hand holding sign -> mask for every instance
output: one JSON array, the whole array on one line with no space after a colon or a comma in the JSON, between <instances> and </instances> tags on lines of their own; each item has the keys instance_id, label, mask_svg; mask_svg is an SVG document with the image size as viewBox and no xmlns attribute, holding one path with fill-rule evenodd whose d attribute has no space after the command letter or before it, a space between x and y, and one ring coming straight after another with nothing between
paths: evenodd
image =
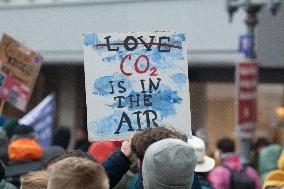
<instances>
[{"instance_id":1,"label":"hand holding sign","mask_svg":"<svg viewBox=\"0 0 284 189\"><path fill-rule=\"evenodd\" d=\"M132 156L133 154L131 147L131 143L133 135L128 141L124 141L122 142L121 151L129 160Z\"/></svg>"}]
</instances>

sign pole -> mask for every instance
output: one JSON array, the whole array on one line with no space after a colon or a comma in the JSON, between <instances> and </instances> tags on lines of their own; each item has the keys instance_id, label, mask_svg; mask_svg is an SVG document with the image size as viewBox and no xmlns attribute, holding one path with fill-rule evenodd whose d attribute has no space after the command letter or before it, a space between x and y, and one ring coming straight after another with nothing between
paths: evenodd
<instances>
[{"instance_id":1,"label":"sign pole","mask_svg":"<svg viewBox=\"0 0 284 189\"><path fill-rule=\"evenodd\" d=\"M3 100L1 102L0 109L0 113L1 115L4 109L5 103L7 103Z\"/></svg>"},{"instance_id":2,"label":"sign pole","mask_svg":"<svg viewBox=\"0 0 284 189\"><path fill-rule=\"evenodd\" d=\"M247 16L245 20L245 23L247 27L248 35L250 35L252 37L251 42L251 52L247 53L245 53L245 55L248 61L255 62L256 60L256 55L257 57L255 46L255 28L258 23L257 14L258 13L260 9L254 9L254 7L252 7L247 10ZM240 154L242 162L245 164L249 162L249 155L252 143L252 136L248 137L240 137ZM257 113L257 109L255 109L256 112L254 113Z\"/></svg>"}]
</instances>

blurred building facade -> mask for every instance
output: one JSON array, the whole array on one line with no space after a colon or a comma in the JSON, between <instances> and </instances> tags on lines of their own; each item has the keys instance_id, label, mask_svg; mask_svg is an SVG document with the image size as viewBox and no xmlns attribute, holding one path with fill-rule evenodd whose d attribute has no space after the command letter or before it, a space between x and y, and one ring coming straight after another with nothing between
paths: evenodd
<instances>
[{"instance_id":1,"label":"blurred building facade","mask_svg":"<svg viewBox=\"0 0 284 189\"><path fill-rule=\"evenodd\" d=\"M73 127L84 127L86 123L86 111L85 102L82 34L94 32L98 33L115 32L168 30L173 31L186 32L189 37L189 71L192 119L192 125L194 129L205 128L210 132L209 142L212 146L218 138L227 135L233 136L234 126L234 63L244 60L243 56L237 51L239 36L247 31L243 22L246 12L239 11L234 17L234 22L229 24L225 1L215 0L94 0L25 0L1 0L0 5L0 34L5 33L9 34L42 54L45 60L29 108L33 107L51 91L57 92L57 125L69 125ZM259 108L259 135L268 135L278 121L273 110L283 103L284 61L284 10L282 9L276 18L272 18L265 9L260 16L260 22L257 32L257 41L260 69ZM20 116L24 114L9 107L4 111L10 116Z\"/></svg>"}]
</instances>

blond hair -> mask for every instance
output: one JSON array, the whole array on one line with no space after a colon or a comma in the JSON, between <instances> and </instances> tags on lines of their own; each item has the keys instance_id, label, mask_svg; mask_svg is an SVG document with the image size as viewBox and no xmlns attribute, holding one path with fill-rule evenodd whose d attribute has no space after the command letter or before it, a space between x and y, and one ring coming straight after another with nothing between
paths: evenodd
<instances>
[{"instance_id":1,"label":"blond hair","mask_svg":"<svg viewBox=\"0 0 284 189\"><path fill-rule=\"evenodd\" d=\"M47 189L48 178L48 174L47 171L34 171L36 172L31 172L25 175L21 176L21 189Z\"/></svg>"},{"instance_id":2,"label":"blond hair","mask_svg":"<svg viewBox=\"0 0 284 189\"><path fill-rule=\"evenodd\" d=\"M64 188L73 189L108 189L109 187L108 179L105 172L104 168L99 164L91 160L79 157L69 157L55 163L50 167L49 172L48 189L60 189Z\"/></svg>"}]
</instances>

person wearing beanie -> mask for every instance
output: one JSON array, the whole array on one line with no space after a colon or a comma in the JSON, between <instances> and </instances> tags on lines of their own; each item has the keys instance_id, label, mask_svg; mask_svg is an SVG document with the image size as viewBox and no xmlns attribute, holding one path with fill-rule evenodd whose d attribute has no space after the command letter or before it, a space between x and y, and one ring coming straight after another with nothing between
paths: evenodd
<instances>
[{"instance_id":1,"label":"person wearing beanie","mask_svg":"<svg viewBox=\"0 0 284 189\"><path fill-rule=\"evenodd\" d=\"M109 189L109 185L107 176L103 167L99 164L87 159L78 157L68 157L51 165L49 172L48 184L47 189L61 189L65 188L72 189Z\"/></svg>"},{"instance_id":2,"label":"person wearing beanie","mask_svg":"<svg viewBox=\"0 0 284 189\"><path fill-rule=\"evenodd\" d=\"M36 172L31 172L25 175L21 176L21 185L20 189L47 189L48 178L48 174L47 171L34 171Z\"/></svg>"},{"instance_id":3,"label":"person wearing beanie","mask_svg":"<svg viewBox=\"0 0 284 189\"><path fill-rule=\"evenodd\" d=\"M155 143L151 145L147 149L143 160L142 171L144 187L146 189L191 189L194 177L194 170L197 162L194 149L191 145L179 139L170 139L164 139Z\"/></svg>"},{"instance_id":4,"label":"person wearing beanie","mask_svg":"<svg viewBox=\"0 0 284 189\"><path fill-rule=\"evenodd\" d=\"M172 128L168 127L157 127L155 128L148 128L140 131L136 133L131 137L129 141L123 141L121 149L115 152L104 161L103 165L110 181L110 188L114 188L119 182L129 169L131 165L131 161L130 160L133 154L137 157L137 165L139 172L137 176L132 179L129 183L131 183L131 187L133 187L136 189L144 189L143 183L142 170L143 159L145 152L150 145L158 141L169 138L174 138L182 140L187 143L187 136L179 132ZM191 189L202 189L200 184L197 176L195 174L193 184Z\"/></svg>"},{"instance_id":5,"label":"person wearing beanie","mask_svg":"<svg viewBox=\"0 0 284 189\"><path fill-rule=\"evenodd\" d=\"M35 140L35 135L33 127L24 125L20 125L15 128L12 138L12 139L8 147L8 152L9 160L13 161L32 160L40 160L43 154L43 150L36 139Z\"/></svg>"},{"instance_id":6,"label":"person wearing beanie","mask_svg":"<svg viewBox=\"0 0 284 189\"><path fill-rule=\"evenodd\" d=\"M0 189L15 189L17 188L13 185L9 183L4 180L5 174L5 167L3 163L2 163L0 159Z\"/></svg>"}]
</instances>

